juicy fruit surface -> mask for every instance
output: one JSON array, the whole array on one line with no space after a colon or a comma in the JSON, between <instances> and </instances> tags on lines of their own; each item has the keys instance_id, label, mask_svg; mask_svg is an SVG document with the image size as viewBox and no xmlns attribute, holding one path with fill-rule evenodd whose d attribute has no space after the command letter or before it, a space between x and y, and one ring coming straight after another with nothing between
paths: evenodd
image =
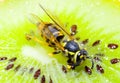
<instances>
[{"instance_id":1,"label":"juicy fruit surface","mask_svg":"<svg viewBox=\"0 0 120 83\"><path fill-rule=\"evenodd\" d=\"M3 83L17 83L15 82L22 83L39 83L41 82L41 78L45 76L45 79L46 83L50 83L50 78L52 79L53 83L61 83L61 79L63 83L87 83L89 82L94 83L98 82L103 83L115 83L120 82L119 77L120 79L120 73L119 71L120 67L120 63L112 65L109 60L116 57L120 59L119 46L117 49L113 50L110 49L106 46L110 43L115 43L119 45L119 40L120 24L119 26L120 18L119 3L117 0L111 1L113 0L106 1L108 0L98 0L100 1L92 0L86 1L82 0L78 0L74 1L75 0L68 1L70 0L63 1L59 0L57 1L53 0L49 1L49 0L42 1L36 0L37 1L27 0L15 1L11 0L8 0L0 2L0 11L2 11L0 14L0 57L7 57L7 60L1 60L0 63L0 81ZM88 43L84 46L87 49L90 56L94 56L94 54L99 53L103 53L105 56L101 58L103 62L99 62L96 64L100 64L103 68L104 70L104 74L99 73L96 69L96 66L93 70L91 75L88 75L84 70L84 68L87 64L87 66L91 66L89 60L86 60L81 66L76 68L76 70L71 70L69 71L65 74L62 70L62 65L66 65L66 60L67 60L62 54L56 55L52 57L48 56L48 53L52 52L54 50L46 46L42 45L41 45L33 41L27 41L25 38L25 34L30 32L31 30L35 32L35 34L37 34L37 30L35 25L34 25L28 20L30 13L33 13L40 16L43 20L47 22L51 22L51 21L40 8L38 4L40 3L41 4L50 11L57 16L62 23L67 25L66 30L69 31L70 26L74 24L78 25L78 32L76 36L76 37L80 37L80 41L84 40L85 39L89 39ZM39 69L41 70L40 76L36 79L34 79L35 72ZM101 40L100 44L94 47L91 45L97 40ZM14 64L14 65L11 69L7 70L4 69L10 64ZM18 58L13 62L9 62L9 58L10 59L14 57ZM21 65L19 69L16 72L16 66ZM29 72L31 68L34 68L33 72Z\"/></svg>"}]
</instances>

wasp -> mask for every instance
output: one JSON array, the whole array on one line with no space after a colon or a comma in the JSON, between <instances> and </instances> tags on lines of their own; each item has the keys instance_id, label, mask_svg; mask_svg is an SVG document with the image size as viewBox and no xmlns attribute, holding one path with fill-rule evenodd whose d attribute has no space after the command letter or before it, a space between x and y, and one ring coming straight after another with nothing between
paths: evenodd
<instances>
[{"instance_id":1,"label":"wasp","mask_svg":"<svg viewBox=\"0 0 120 83\"><path fill-rule=\"evenodd\" d=\"M87 49L86 51L83 47L82 49L79 43L75 37L74 36L77 32L77 27L76 25L72 25L70 32L71 31L70 33L66 31L64 26L57 21L56 21L55 17L48 12L47 9L45 9L41 4L40 6L41 8L46 14L53 22L54 23L48 23L43 21L37 16L32 14L32 15L35 19L36 17L38 21L37 26L39 32L41 36L45 41L48 45L49 46L55 49L55 52L54 50L53 54L57 54L62 52L65 56L66 57L68 57L67 64L67 68L70 69L74 69L78 66L82 64L82 61L83 63L86 59L90 59L92 64L91 69L93 69L94 65L94 63L92 57L88 56L88 54ZM41 39L40 41L37 37L32 36L29 34L27 34L26 37L28 39L33 39L33 40L38 42L41 43Z\"/></svg>"}]
</instances>

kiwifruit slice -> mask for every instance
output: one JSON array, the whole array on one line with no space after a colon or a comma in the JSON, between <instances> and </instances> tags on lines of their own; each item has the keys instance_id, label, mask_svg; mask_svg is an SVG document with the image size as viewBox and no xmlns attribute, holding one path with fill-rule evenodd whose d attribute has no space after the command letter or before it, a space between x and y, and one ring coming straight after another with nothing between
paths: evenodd
<instances>
[{"instance_id":1,"label":"kiwifruit slice","mask_svg":"<svg viewBox=\"0 0 120 83\"><path fill-rule=\"evenodd\" d=\"M102 83L115 83L120 82L120 78L119 73L120 65L119 61L115 64L114 65L110 63L110 60L116 58L120 59L119 49L120 51L119 44L119 34L120 28L119 22L120 20L119 1L115 0L109 0L111 1L105 0L98 0L100 1L94 0L85 1L81 0L49 0L42 1L38 0L34 1L35 0L22 0L18 1L12 0L1 0L0 3L0 81L3 83L45 83L43 82L50 83L89 83L87 82L96 83L97 82ZM42 38L38 35L37 34L37 30L35 25L30 22L28 18L31 13L35 14L39 16L46 22L52 22L39 7L39 3L41 4L50 11L58 17L60 21L64 24L66 24L66 30L69 31L70 27L75 24L78 28L78 33L77 31L76 37L80 38L79 42L85 44L83 46L88 52L90 56L95 57L95 65L96 65L92 71L92 74L88 75L88 69L85 73L85 67L88 68L92 65L91 64L89 60L87 60L81 65L74 70L72 70L66 71L65 67L67 62L66 63L67 58L63 56L61 55L63 54L55 55L52 57L48 56L48 53L53 52L53 49L47 46L42 45L37 43L38 42L30 41L26 40L25 35L27 33L32 32L36 35L42 40ZM104 73L100 72L104 70Z\"/></svg>"}]
</instances>

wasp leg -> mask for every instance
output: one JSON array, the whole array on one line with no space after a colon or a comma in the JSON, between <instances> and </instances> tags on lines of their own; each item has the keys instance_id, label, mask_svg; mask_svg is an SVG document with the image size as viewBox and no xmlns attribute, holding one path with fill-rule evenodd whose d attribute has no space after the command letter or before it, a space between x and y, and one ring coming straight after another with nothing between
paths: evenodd
<instances>
[{"instance_id":1,"label":"wasp leg","mask_svg":"<svg viewBox=\"0 0 120 83\"><path fill-rule=\"evenodd\" d=\"M74 63L72 61L70 57L67 61L68 65L67 63L67 69L71 69L73 67L70 65Z\"/></svg>"},{"instance_id":2,"label":"wasp leg","mask_svg":"<svg viewBox=\"0 0 120 83\"><path fill-rule=\"evenodd\" d=\"M67 61L68 65L67 66L68 69L75 69L75 67L79 65L80 62L74 63L71 59L70 57Z\"/></svg>"},{"instance_id":3,"label":"wasp leg","mask_svg":"<svg viewBox=\"0 0 120 83\"><path fill-rule=\"evenodd\" d=\"M59 54L61 52L59 51L55 51L51 54Z\"/></svg>"},{"instance_id":4,"label":"wasp leg","mask_svg":"<svg viewBox=\"0 0 120 83\"><path fill-rule=\"evenodd\" d=\"M51 57L53 57L53 53L51 53L47 54Z\"/></svg>"},{"instance_id":5,"label":"wasp leg","mask_svg":"<svg viewBox=\"0 0 120 83\"><path fill-rule=\"evenodd\" d=\"M72 68L71 65L67 65L67 69L70 70Z\"/></svg>"},{"instance_id":6,"label":"wasp leg","mask_svg":"<svg viewBox=\"0 0 120 83\"><path fill-rule=\"evenodd\" d=\"M74 63L71 59L70 57L67 61L68 65L67 66L68 69L75 69L76 65Z\"/></svg>"},{"instance_id":7,"label":"wasp leg","mask_svg":"<svg viewBox=\"0 0 120 83\"><path fill-rule=\"evenodd\" d=\"M54 45L54 49L55 51L51 53L53 54L58 54L62 51L60 50L56 47Z\"/></svg>"},{"instance_id":8,"label":"wasp leg","mask_svg":"<svg viewBox=\"0 0 120 83\"><path fill-rule=\"evenodd\" d=\"M75 69L75 67L79 66L81 62L81 60L77 61L77 62L72 64L71 67L71 69Z\"/></svg>"},{"instance_id":9,"label":"wasp leg","mask_svg":"<svg viewBox=\"0 0 120 83\"><path fill-rule=\"evenodd\" d=\"M55 50L54 52L47 54L52 57L53 57L54 54L58 54L62 51L58 50Z\"/></svg>"},{"instance_id":10,"label":"wasp leg","mask_svg":"<svg viewBox=\"0 0 120 83\"><path fill-rule=\"evenodd\" d=\"M52 57L55 55L53 54L59 54L61 52L55 52L57 51L47 54Z\"/></svg>"},{"instance_id":11,"label":"wasp leg","mask_svg":"<svg viewBox=\"0 0 120 83\"><path fill-rule=\"evenodd\" d=\"M74 65L76 64L70 64L72 65L68 64L67 67L68 71L69 69L73 69L74 70L76 66Z\"/></svg>"},{"instance_id":12,"label":"wasp leg","mask_svg":"<svg viewBox=\"0 0 120 83\"><path fill-rule=\"evenodd\" d=\"M53 54L58 54L62 51L60 49L55 46L54 45L54 49L55 51L51 53Z\"/></svg>"},{"instance_id":13,"label":"wasp leg","mask_svg":"<svg viewBox=\"0 0 120 83\"><path fill-rule=\"evenodd\" d=\"M70 30L71 32L71 36L74 36L77 32L77 25L72 25Z\"/></svg>"},{"instance_id":14,"label":"wasp leg","mask_svg":"<svg viewBox=\"0 0 120 83\"><path fill-rule=\"evenodd\" d=\"M29 34L26 34L26 39L29 40L34 40L34 41L44 45L45 45L47 44L43 42L36 37Z\"/></svg>"},{"instance_id":15,"label":"wasp leg","mask_svg":"<svg viewBox=\"0 0 120 83\"><path fill-rule=\"evenodd\" d=\"M94 67L94 62L92 57L89 56L85 58L91 59L92 64L91 69L95 68Z\"/></svg>"}]
</instances>

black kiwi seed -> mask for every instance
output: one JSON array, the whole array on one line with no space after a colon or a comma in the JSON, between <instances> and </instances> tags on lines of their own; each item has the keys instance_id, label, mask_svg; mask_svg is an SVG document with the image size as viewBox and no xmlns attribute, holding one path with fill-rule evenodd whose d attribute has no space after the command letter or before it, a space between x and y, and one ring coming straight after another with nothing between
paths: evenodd
<instances>
[{"instance_id":1,"label":"black kiwi seed","mask_svg":"<svg viewBox=\"0 0 120 83\"><path fill-rule=\"evenodd\" d=\"M41 70L39 68L34 74L34 79L36 79L40 76L41 72Z\"/></svg>"},{"instance_id":2,"label":"black kiwi seed","mask_svg":"<svg viewBox=\"0 0 120 83\"><path fill-rule=\"evenodd\" d=\"M14 67L14 64L10 64L4 69L7 70L8 70Z\"/></svg>"},{"instance_id":3,"label":"black kiwi seed","mask_svg":"<svg viewBox=\"0 0 120 83\"><path fill-rule=\"evenodd\" d=\"M97 64L96 67L98 72L99 71L100 73L104 73L104 68L103 70L102 66Z\"/></svg>"},{"instance_id":4,"label":"black kiwi seed","mask_svg":"<svg viewBox=\"0 0 120 83\"><path fill-rule=\"evenodd\" d=\"M41 79L41 83L45 83L45 76L43 75Z\"/></svg>"},{"instance_id":5,"label":"black kiwi seed","mask_svg":"<svg viewBox=\"0 0 120 83\"><path fill-rule=\"evenodd\" d=\"M65 66L63 64L62 67L62 71L65 73L67 73L67 70Z\"/></svg>"},{"instance_id":6,"label":"black kiwi seed","mask_svg":"<svg viewBox=\"0 0 120 83\"><path fill-rule=\"evenodd\" d=\"M86 39L82 41L82 44L85 44L83 45L87 44L89 40L87 39Z\"/></svg>"},{"instance_id":7,"label":"black kiwi seed","mask_svg":"<svg viewBox=\"0 0 120 83\"><path fill-rule=\"evenodd\" d=\"M13 62L17 60L17 59L18 58L14 57L8 60L11 62Z\"/></svg>"},{"instance_id":8,"label":"black kiwi seed","mask_svg":"<svg viewBox=\"0 0 120 83\"><path fill-rule=\"evenodd\" d=\"M87 72L90 76L92 73L92 72L90 68L86 66L85 67L85 72Z\"/></svg>"},{"instance_id":9,"label":"black kiwi seed","mask_svg":"<svg viewBox=\"0 0 120 83\"><path fill-rule=\"evenodd\" d=\"M15 71L18 71L20 69L21 65L20 64L15 67Z\"/></svg>"},{"instance_id":10,"label":"black kiwi seed","mask_svg":"<svg viewBox=\"0 0 120 83\"><path fill-rule=\"evenodd\" d=\"M110 60L111 64L115 64L119 62L120 62L120 59L116 58L114 58Z\"/></svg>"},{"instance_id":11,"label":"black kiwi seed","mask_svg":"<svg viewBox=\"0 0 120 83\"><path fill-rule=\"evenodd\" d=\"M94 57L94 59L97 63L97 61L103 61L98 57Z\"/></svg>"},{"instance_id":12,"label":"black kiwi seed","mask_svg":"<svg viewBox=\"0 0 120 83\"><path fill-rule=\"evenodd\" d=\"M72 25L71 28L71 33L72 31L71 35L75 35L77 33L76 29L77 31L77 25Z\"/></svg>"},{"instance_id":13,"label":"black kiwi seed","mask_svg":"<svg viewBox=\"0 0 120 83\"><path fill-rule=\"evenodd\" d=\"M0 57L0 61L5 60L7 60L7 57Z\"/></svg>"},{"instance_id":14,"label":"black kiwi seed","mask_svg":"<svg viewBox=\"0 0 120 83\"><path fill-rule=\"evenodd\" d=\"M72 25L71 27L71 31L74 32L76 32L77 28L77 25Z\"/></svg>"},{"instance_id":15,"label":"black kiwi seed","mask_svg":"<svg viewBox=\"0 0 120 83\"><path fill-rule=\"evenodd\" d=\"M95 41L92 45L92 46L96 46L100 44L100 40Z\"/></svg>"},{"instance_id":16,"label":"black kiwi seed","mask_svg":"<svg viewBox=\"0 0 120 83\"><path fill-rule=\"evenodd\" d=\"M49 83L53 83L53 82L50 76L50 80Z\"/></svg>"},{"instance_id":17,"label":"black kiwi seed","mask_svg":"<svg viewBox=\"0 0 120 83\"><path fill-rule=\"evenodd\" d=\"M113 49L117 49L118 47L118 45L113 43L109 44L108 43L108 48Z\"/></svg>"},{"instance_id":18,"label":"black kiwi seed","mask_svg":"<svg viewBox=\"0 0 120 83\"><path fill-rule=\"evenodd\" d=\"M74 39L79 40L80 40L80 37L77 37Z\"/></svg>"}]
</instances>

